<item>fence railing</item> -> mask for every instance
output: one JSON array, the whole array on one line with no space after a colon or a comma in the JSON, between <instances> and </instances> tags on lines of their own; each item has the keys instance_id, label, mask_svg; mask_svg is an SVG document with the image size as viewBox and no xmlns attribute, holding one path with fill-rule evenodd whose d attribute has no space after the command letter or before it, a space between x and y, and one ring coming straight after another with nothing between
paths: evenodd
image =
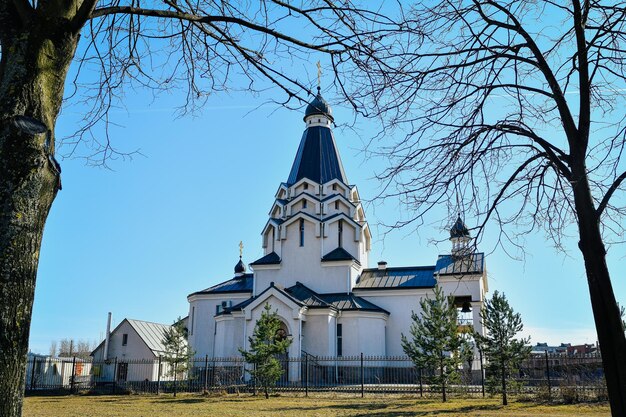
<instances>
[{"instance_id":1,"label":"fence railing","mask_svg":"<svg viewBox=\"0 0 626 417\"><path fill-rule=\"evenodd\" d=\"M248 371L252 367L240 357L226 358L196 358L175 373L170 365L161 359L131 360L116 358L106 361L99 361L71 358L32 357L28 361L26 372L26 390L30 392L61 389L72 391L92 390L102 392L129 392L155 393L176 391L192 392L215 391L238 392L254 392L257 388ZM301 391L307 394L313 391L351 392L362 395L375 392L410 393L425 395L439 393L439 389L430 383L430 377L437 372L432 369L418 369L408 357L375 357L362 355L349 357L322 357L303 352L299 358L279 358L284 371L274 389L280 391ZM606 390L600 355L542 355L530 357L521 363L514 375L510 375L511 390L518 394L532 393L552 397L567 397L573 400L583 400L587 398L605 398ZM483 395L491 389L499 390L499 383L493 383L486 366L477 357L470 367L467 363L459 368L460 379L448 389L451 395Z\"/></svg>"}]
</instances>

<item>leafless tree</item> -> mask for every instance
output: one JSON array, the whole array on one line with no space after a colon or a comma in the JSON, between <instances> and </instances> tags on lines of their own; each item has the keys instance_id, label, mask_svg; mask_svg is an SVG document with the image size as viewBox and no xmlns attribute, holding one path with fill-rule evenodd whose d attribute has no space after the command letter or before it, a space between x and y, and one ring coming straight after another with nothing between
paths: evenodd
<instances>
[{"instance_id":1,"label":"leafless tree","mask_svg":"<svg viewBox=\"0 0 626 417\"><path fill-rule=\"evenodd\" d=\"M60 340L59 344L58 357L77 357L83 359L88 359L90 356L90 354L95 347L89 341L85 340L79 340L73 339L65 338Z\"/></svg>"},{"instance_id":2,"label":"leafless tree","mask_svg":"<svg viewBox=\"0 0 626 417\"><path fill-rule=\"evenodd\" d=\"M626 416L626 342L605 258L607 244L623 241L624 232L626 161L624 154L626 127L624 104L626 81L626 3L601 1L447 0L419 2L402 12L398 31L375 41L380 61L363 56L359 65L367 75L359 85L341 84L354 106L369 115L382 116L385 123L382 135L401 132L400 139L382 150L391 156L390 168L379 175L385 185L383 197L399 197L413 210L414 217L396 226L421 223L433 207L448 203L476 215L479 220L474 232L480 237L488 221L501 227L500 242L518 242L515 237L543 227L559 246L568 230L576 230L585 265L595 323L599 339L613 416Z\"/></svg>"},{"instance_id":3,"label":"leafless tree","mask_svg":"<svg viewBox=\"0 0 626 417\"><path fill-rule=\"evenodd\" d=\"M55 341L51 341L49 351L49 355L52 357L56 357L57 355L57 342Z\"/></svg>"},{"instance_id":4,"label":"leafless tree","mask_svg":"<svg viewBox=\"0 0 626 417\"><path fill-rule=\"evenodd\" d=\"M229 89L260 91L269 86L278 87L286 104L310 92L311 80L299 69L299 64L310 60L312 53L347 57L366 53L374 33L356 33L356 26L370 26L374 20L386 25L384 16L354 7L347 2L336 3L331 0L304 1L301 7L284 0L232 1L198 0L102 0L5 0L0 3L0 399L0 416L21 415L25 364L35 281L44 224L53 201L60 186L60 167L55 158L55 126L64 98L65 86L70 85L66 97L82 104L85 110L83 123L74 138L67 142L70 154L88 139L91 158L104 161L115 153L108 134L95 135L92 127L111 122L109 109L123 102L124 87L144 87L156 91L184 88L188 98L181 105L183 111L194 111L209 94ZM76 77L68 80L72 61L76 69Z\"/></svg>"}]
</instances>

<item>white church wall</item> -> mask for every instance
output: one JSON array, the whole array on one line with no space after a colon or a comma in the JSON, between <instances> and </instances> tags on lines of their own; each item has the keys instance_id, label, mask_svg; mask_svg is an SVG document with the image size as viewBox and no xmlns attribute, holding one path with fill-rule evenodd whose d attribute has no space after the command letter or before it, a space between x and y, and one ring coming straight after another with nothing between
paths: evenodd
<instances>
[{"instance_id":1,"label":"white church wall","mask_svg":"<svg viewBox=\"0 0 626 417\"><path fill-rule=\"evenodd\" d=\"M336 316L327 309L316 309L307 311L307 320L303 324L302 349L308 353L315 356L335 356L336 350L334 340L335 336Z\"/></svg>"},{"instance_id":2,"label":"white church wall","mask_svg":"<svg viewBox=\"0 0 626 417\"><path fill-rule=\"evenodd\" d=\"M249 293L226 293L220 294L193 295L189 298L190 304L189 314L191 319L192 310L195 316L193 332L190 331L189 338L190 347L194 350L196 357L202 357L206 355L210 357L215 356L214 345L215 321L216 307L224 301L230 301L234 305L246 300L250 297Z\"/></svg>"},{"instance_id":3,"label":"white church wall","mask_svg":"<svg viewBox=\"0 0 626 417\"><path fill-rule=\"evenodd\" d=\"M358 356L362 353L366 356L383 356L386 354L385 337L385 327L387 322L381 313L376 313L352 311L343 311L337 322L342 324L342 343L343 349L342 356L346 357L353 356Z\"/></svg>"},{"instance_id":4,"label":"white church wall","mask_svg":"<svg viewBox=\"0 0 626 417\"><path fill-rule=\"evenodd\" d=\"M400 342L402 333L408 334L411 323L411 311L421 314L421 309L419 302L427 293L432 295L432 291L426 290L401 290L371 291L355 291L355 294L367 300L388 311L390 315L386 325L386 354L390 356L395 356L404 355Z\"/></svg>"},{"instance_id":5,"label":"white church wall","mask_svg":"<svg viewBox=\"0 0 626 417\"><path fill-rule=\"evenodd\" d=\"M269 287L271 282L283 287L290 287L298 281L315 291L322 293L343 292L348 291L349 266L323 266L321 260L322 254L321 239L316 236L316 227L312 222L304 220L304 245L300 247L300 223L296 221L287 226L286 239L282 241L282 248L280 269L264 270L255 270L256 287L255 291L257 295ZM327 245L330 239L324 239L324 252L326 253L337 247L336 243L327 250Z\"/></svg>"},{"instance_id":6,"label":"white church wall","mask_svg":"<svg viewBox=\"0 0 626 417\"><path fill-rule=\"evenodd\" d=\"M216 320L215 349L215 357L220 357L224 358L240 356L239 348L243 348L244 344L243 338L244 330L244 318L241 316L237 317L230 314L228 315L218 316Z\"/></svg>"}]
</instances>

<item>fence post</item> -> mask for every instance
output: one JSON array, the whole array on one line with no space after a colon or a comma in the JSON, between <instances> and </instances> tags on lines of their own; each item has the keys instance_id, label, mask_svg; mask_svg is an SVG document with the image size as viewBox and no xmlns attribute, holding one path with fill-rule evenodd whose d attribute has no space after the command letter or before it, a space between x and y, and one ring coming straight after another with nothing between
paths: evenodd
<instances>
[{"instance_id":1,"label":"fence post","mask_svg":"<svg viewBox=\"0 0 626 417\"><path fill-rule=\"evenodd\" d=\"M546 371L548 387L548 398L550 402L551 400L551 383L550 374L549 357L548 352L546 349L545 353Z\"/></svg>"},{"instance_id":2,"label":"fence post","mask_svg":"<svg viewBox=\"0 0 626 417\"><path fill-rule=\"evenodd\" d=\"M205 357L204 378L204 391L207 392L208 390L208 371L209 373L208 366L208 353Z\"/></svg>"},{"instance_id":3,"label":"fence post","mask_svg":"<svg viewBox=\"0 0 626 417\"><path fill-rule=\"evenodd\" d=\"M30 389L33 390L35 386L35 378L34 380L35 373L36 361L37 361L36 357L33 356L31 374Z\"/></svg>"},{"instance_id":4,"label":"fence post","mask_svg":"<svg viewBox=\"0 0 626 417\"><path fill-rule=\"evenodd\" d=\"M361 380L361 397L364 397L364 361L363 352L361 352L360 361L360 370L361 376L360 374Z\"/></svg>"},{"instance_id":5,"label":"fence post","mask_svg":"<svg viewBox=\"0 0 626 417\"><path fill-rule=\"evenodd\" d=\"M158 361L158 365L157 374L158 372L157 381L157 385L156 394L159 395L160 393L161 374L161 368L162 360L160 355L159 354Z\"/></svg>"},{"instance_id":6,"label":"fence post","mask_svg":"<svg viewBox=\"0 0 626 417\"><path fill-rule=\"evenodd\" d=\"M308 354L305 354L305 396L309 397L308 396L309 372L309 367Z\"/></svg>"},{"instance_id":7,"label":"fence post","mask_svg":"<svg viewBox=\"0 0 626 417\"><path fill-rule=\"evenodd\" d=\"M485 378L483 362L483 354L481 349L479 349L480 361L481 378L482 396L484 399L485 395Z\"/></svg>"},{"instance_id":8,"label":"fence post","mask_svg":"<svg viewBox=\"0 0 626 417\"><path fill-rule=\"evenodd\" d=\"M117 393L116 392L117 378L117 357L115 357L114 361L113 380L113 394Z\"/></svg>"},{"instance_id":9,"label":"fence post","mask_svg":"<svg viewBox=\"0 0 626 417\"><path fill-rule=\"evenodd\" d=\"M75 376L75 370L76 362L76 358L74 355L72 363L72 370L70 378L70 393L74 394Z\"/></svg>"}]
</instances>

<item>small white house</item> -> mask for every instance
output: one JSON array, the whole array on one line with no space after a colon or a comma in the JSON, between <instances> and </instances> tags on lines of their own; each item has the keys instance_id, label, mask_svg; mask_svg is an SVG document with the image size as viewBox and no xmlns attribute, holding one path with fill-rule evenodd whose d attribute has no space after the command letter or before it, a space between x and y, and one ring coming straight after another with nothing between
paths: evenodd
<instances>
[{"instance_id":1,"label":"small white house","mask_svg":"<svg viewBox=\"0 0 626 417\"><path fill-rule=\"evenodd\" d=\"M248 349L248 337L253 331L266 303L278 312L283 325L281 331L293 340L287 355L297 358L312 355L316 357L391 356L403 355L401 333L408 334L411 323L411 311L420 312L420 300L433 294L436 285L454 297L460 313L460 326L472 327L482 333L479 314L488 286L484 254L472 250L470 233L460 216L450 228L451 251L443 254L431 265L388 267L386 262L379 262L376 268L368 266L372 237L357 187L348 182L331 128L334 121L331 108L319 93L307 108L304 119L306 126L287 181L279 185L261 233L264 256L248 265L254 270L248 274L241 258L235 267L234 276L221 283L189 294L189 343L198 356L223 357L239 356L239 348ZM299 379L297 366L289 370L289 381Z\"/></svg>"},{"instance_id":2,"label":"small white house","mask_svg":"<svg viewBox=\"0 0 626 417\"><path fill-rule=\"evenodd\" d=\"M173 379L168 370L167 364L158 359L166 352L163 343L166 331L172 327L164 324L131 319L124 319L91 354L93 358L93 376L96 382L115 381L121 383L128 381L152 381Z\"/></svg>"}]
</instances>

